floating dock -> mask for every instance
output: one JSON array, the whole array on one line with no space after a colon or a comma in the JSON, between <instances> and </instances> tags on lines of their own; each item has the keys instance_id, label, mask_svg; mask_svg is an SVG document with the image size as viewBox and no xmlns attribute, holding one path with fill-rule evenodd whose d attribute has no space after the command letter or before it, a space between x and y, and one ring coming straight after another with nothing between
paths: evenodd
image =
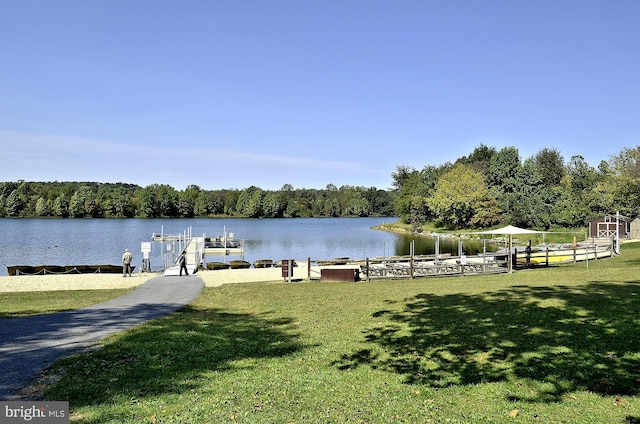
<instances>
[{"instance_id":1,"label":"floating dock","mask_svg":"<svg viewBox=\"0 0 640 424\"><path fill-rule=\"evenodd\" d=\"M224 257L227 263L227 257L232 256L239 257L244 259L244 242L241 240L236 240L233 233L226 234L226 227L224 236L220 236L210 237L205 234L201 236L193 236L191 228L181 234L165 234L164 230L160 233L154 233L152 236L152 241L157 242L168 243L165 253L165 268L164 275L179 275L180 271L180 267L176 262L182 251L186 251L187 263L187 268L190 275L196 273L200 267L206 268L206 258L211 256L218 257Z\"/></svg>"}]
</instances>

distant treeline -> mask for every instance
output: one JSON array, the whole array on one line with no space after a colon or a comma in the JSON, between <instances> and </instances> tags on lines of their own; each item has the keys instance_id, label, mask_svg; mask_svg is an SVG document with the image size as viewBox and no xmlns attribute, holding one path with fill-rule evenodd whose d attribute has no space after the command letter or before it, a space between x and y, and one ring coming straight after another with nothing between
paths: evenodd
<instances>
[{"instance_id":1,"label":"distant treeline","mask_svg":"<svg viewBox=\"0 0 640 424\"><path fill-rule=\"evenodd\" d=\"M390 216L394 214L394 192L371 188L344 186L338 188L330 184L324 189L295 189L288 183L277 191L267 191L254 186L244 189L204 190L196 185L190 185L186 189L179 191L168 185L153 184L145 187L122 183L76 182L18 182L0 182L0 217L116 218L140 217L145 218L182 218L228 216L234 217L345 217Z\"/></svg>"},{"instance_id":2,"label":"distant treeline","mask_svg":"<svg viewBox=\"0 0 640 424\"><path fill-rule=\"evenodd\" d=\"M144 187L122 183L74 182L0 182L0 217L122 218L133 217L153 218L164 217L337 217L398 216L417 231L428 221L449 229L484 228L500 224L508 224L537 229L584 227L592 219L617 212L630 217L640 215L640 146L626 148L593 168L580 156L572 156L567 162L556 149L545 148L523 161L516 147L506 147L499 150L481 144L469 155L441 165L427 165L422 170L400 165L392 175L392 190L360 187L327 185L325 189L295 189L289 183L276 191L263 190L255 186L244 189L204 190L194 184L179 192L169 185L154 184Z\"/></svg>"},{"instance_id":3,"label":"distant treeline","mask_svg":"<svg viewBox=\"0 0 640 424\"><path fill-rule=\"evenodd\" d=\"M640 214L640 146L625 148L619 153L601 161L596 169L589 165L582 156L573 156L566 162L556 149L545 148L523 161L516 147L494 148L480 145L470 155L459 158L455 163L448 163L438 166L427 166L420 170L400 165L392 176L396 194L396 213L417 230L426 222L433 222L448 229L484 228L499 224L507 224L543 230L554 227L573 228L582 227L595 218L618 212L631 218Z\"/></svg>"}]
</instances>

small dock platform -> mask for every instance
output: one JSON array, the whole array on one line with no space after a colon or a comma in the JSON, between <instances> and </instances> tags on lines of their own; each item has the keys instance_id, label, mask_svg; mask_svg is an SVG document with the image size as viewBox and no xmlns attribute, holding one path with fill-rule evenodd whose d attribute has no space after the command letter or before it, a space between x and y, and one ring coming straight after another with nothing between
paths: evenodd
<instances>
[{"instance_id":1,"label":"small dock platform","mask_svg":"<svg viewBox=\"0 0 640 424\"><path fill-rule=\"evenodd\" d=\"M236 240L233 233L226 234L225 228L225 236L210 237L205 235L195 237L192 235L191 228L183 234L172 235L172 234L156 233L152 235L152 241L172 244L167 248L170 252L165 254L165 267L164 276L171 276L180 275L180 266L175 262L183 250L186 251L187 263L187 268L190 275L196 273L200 267L206 267L206 256L221 256L225 258L225 262L228 256L244 257L244 242L241 240ZM179 245L174 250L174 244Z\"/></svg>"}]
</instances>

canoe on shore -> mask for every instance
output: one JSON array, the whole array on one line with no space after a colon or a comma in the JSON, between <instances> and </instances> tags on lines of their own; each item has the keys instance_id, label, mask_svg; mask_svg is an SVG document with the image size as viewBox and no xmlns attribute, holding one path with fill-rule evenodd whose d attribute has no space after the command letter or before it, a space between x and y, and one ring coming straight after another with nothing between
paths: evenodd
<instances>
[{"instance_id":1,"label":"canoe on shore","mask_svg":"<svg viewBox=\"0 0 640 424\"><path fill-rule=\"evenodd\" d=\"M349 261L349 257L339 257L341 258L336 258L325 260L317 260L315 261L317 265L321 266L336 265L346 265Z\"/></svg>"},{"instance_id":2,"label":"canoe on shore","mask_svg":"<svg viewBox=\"0 0 640 424\"><path fill-rule=\"evenodd\" d=\"M222 262L207 262L206 265L208 270L215 270L228 269L230 266L230 264Z\"/></svg>"},{"instance_id":3,"label":"canoe on shore","mask_svg":"<svg viewBox=\"0 0 640 424\"><path fill-rule=\"evenodd\" d=\"M251 267L251 263L247 261L243 260L233 260L229 262L229 264L231 269L244 269L249 268Z\"/></svg>"},{"instance_id":4,"label":"canoe on shore","mask_svg":"<svg viewBox=\"0 0 640 424\"><path fill-rule=\"evenodd\" d=\"M254 262L253 264L254 268L269 268L273 267L273 260L269 259L260 259L255 261Z\"/></svg>"}]
</instances>

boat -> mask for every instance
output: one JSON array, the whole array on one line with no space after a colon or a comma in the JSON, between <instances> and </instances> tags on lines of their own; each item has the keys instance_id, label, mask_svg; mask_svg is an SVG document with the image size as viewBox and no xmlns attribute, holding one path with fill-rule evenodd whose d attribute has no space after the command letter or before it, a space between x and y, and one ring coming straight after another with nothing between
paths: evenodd
<instances>
[{"instance_id":1,"label":"boat","mask_svg":"<svg viewBox=\"0 0 640 424\"><path fill-rule=\"evenodd\" d=\"M214 261L215 262L207 262L206 264L207 270L214 270L229 269L230 265L230 264L222 262L218 262Z\"/></svg>"},{"instance_id":2,"label":"boat","mask_svg":"<svg viewBox=\"0 0 640 424\"><path fill-rule=\"evenodd\" d=\"M10 276L19 275L32 275L36 274L36 267L32 266L22 265L15 265L11 266L7 266L8 275Z\"/></svg>"},{"instance_id":3,"label":"boat","mask_svg":"<svg viewBox=\"0 0 640 424\"><path fill-rule=\"evenodd\" d=\"M237 248L241 246L241 242L232 238L232 237L227 239L220 237L210 238L212 237L205 237L204 241L204 245L206 249L213 249L218 248L222 249L227 248Z\"/></svg>"},{"instance_id":4,"label":"boat","mask_svg":"<svg viewBox=\"0 0 640 424\"><path fill-rule=\"evenodd\" d=\"M88 273L123 273L123 265L116 265L102 264L100 265L68 265L64 266L52 265L26 266L23 265L7 266L8 276L24 275L29 275L68 274L77 273L81 274ZM136 268L132 265L131 267L132 271Z\"/></svg>"},{"instance_id":5,"label":"boat","mask_svg":"<svg viewBox=\"0 0 640 424\"><path fill-rule=\"evenodd\" d=\"M226 236L208 237L204 237L204 251L206 256L243 256L244 252L244 244L242 240L236 240L234 237L234 233L230 233Z\"/></svg>"},{"instance_id":6,"label":"boat","mask_svg":"<svg viewBox=\"0 0 640 424\"><path fill-rule=\"evenodd\" d=\"M118 265L101 264L97 265L69 265L65 266L65 272L68 273L123 273L123 265ZM132 273L136 266L131 265Z\"/></svg>"},{"instance_id":7,"label":"boat","mask_svg":"<svg viewBox=\"0 0 640 424\"><path fill-rule=\"evenodd\" d=\"M532 252L528 259L526 253L518 252L517 262L520 264L526 264L528 260L531 265L543 265L547 263L552 263L556 264L563 263L568 263L576 261L594 260L612 256L612 249L600 248L596 251L595 249L578 248L576 249L566 249Z\"/></svg>"},{"instance_id":8,"label":"boat","mask_svg":"<svg viewBox=\"0 0 640 424\"><path fill-rule=\"evenodd\" d=\"M229 263L230 268L233 269L244 269L249 268L251 267L251 263L247 261L243 260L231 260Z\"/></svg>"},{"instance_id":9,"label":"boat","mask_svg":"<svg viewBox=\"0 0 640 424\"><path fill-rule=\"evenodd\" d=\"M341 257L339 258L335 258L327 260L317 260L315 261L317 265L321 266L336 265L346 265L349 261L349 257Z\"/></svg>"},{"instance_id":10,"label":"boat","mask_svg":"<svg viewBox=\"0 0 640 424\"><path fill-rule=\"evenodd\" d=\"M273 267L273 260L269 259L260 259L255 261L254 262L253 264L254 268L269 268Z\"/></svg>"}]
</instances>

